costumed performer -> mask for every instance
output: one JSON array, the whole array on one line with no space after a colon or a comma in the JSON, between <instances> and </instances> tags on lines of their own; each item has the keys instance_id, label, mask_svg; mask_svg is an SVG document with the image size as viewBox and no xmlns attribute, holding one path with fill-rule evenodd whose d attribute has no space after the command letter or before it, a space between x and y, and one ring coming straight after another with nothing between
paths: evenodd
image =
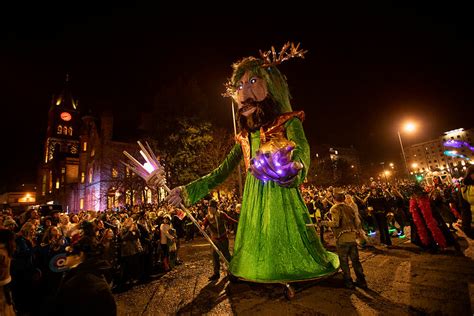
<instances>
[{"instance_id":1,"label":"costumed performer","mask_svg":"<svg viewBox=\"0 0 474 316\"><path fill-rule=\"evenodd\" d=\"M177 205L182 202L187 206L194 204L205 196L214 188L226 179L243 158L248 169L243 196L239 223L235 240L233 257L230 263L230 271L233 276L256 282L284 282L318 278L332 274L339 269L338 255L325 250L318 237L315 228L305 226L311 223L310 216L300 192L299 186L304 180L308 171L310 160L310 150L302 125L305 113L301 111L293 112L290 102L290 94L285 78L275 66L289 58L302 57L305 52L300 50L298 45L286 43L278 55L274 49L260 53L261 58L247 57L234 64L232 77L227 85L227 95L232 97L238 105L237 118L241 130L236 139L236 143L222 164L207 175L184 186L174 188L167 198L170 203Z\"/></svg>"}]
</instances>

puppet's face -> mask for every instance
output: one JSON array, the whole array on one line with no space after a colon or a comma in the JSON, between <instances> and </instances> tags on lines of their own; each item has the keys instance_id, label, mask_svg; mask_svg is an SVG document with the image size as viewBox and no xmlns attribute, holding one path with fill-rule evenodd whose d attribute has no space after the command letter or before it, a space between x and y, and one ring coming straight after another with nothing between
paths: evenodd
<instances>
[{"instance_id":1,"label":"puppet's face","mask_svg":"<svg viewBox=\"0 0 474 316\"><path fill-rule=\"evenodd\" d=\"M250 115L255 112L256 108L255 103L262 101L267 97L268 93L266 82L261 78L246 72L241 79L237 84L236 99L238 106L241 115L246 117Z\"/></svg>"}]
</instances>

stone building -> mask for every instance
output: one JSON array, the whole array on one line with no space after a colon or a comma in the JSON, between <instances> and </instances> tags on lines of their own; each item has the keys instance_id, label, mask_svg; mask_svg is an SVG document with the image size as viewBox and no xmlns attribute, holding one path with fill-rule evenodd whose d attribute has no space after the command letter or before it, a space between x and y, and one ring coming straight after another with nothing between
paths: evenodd
<instances>
[{"instance_id":1,"label":"stone building","mask_svg":"<svg viewBox=\"0 0 474 316\"><path fill-rule=\"evenodd\" d=\"M135 141L141 138L140 131L132 126L115 126L113 114L107 111L98 117L80 112L78 99L73 96L68 77L63 90L58 95L54 95L48 113L48 121L42 162L39 168L37 196L37 203L48 203L61 204L66 211L93 210L97 211L120 206L144 203L151 203L153 199L152 193L141 179L128 170L120 161L124 159L123 150L138 156L138 147ZM116 133L119 129L123 133Z\"/></svg>"}]
</instances>

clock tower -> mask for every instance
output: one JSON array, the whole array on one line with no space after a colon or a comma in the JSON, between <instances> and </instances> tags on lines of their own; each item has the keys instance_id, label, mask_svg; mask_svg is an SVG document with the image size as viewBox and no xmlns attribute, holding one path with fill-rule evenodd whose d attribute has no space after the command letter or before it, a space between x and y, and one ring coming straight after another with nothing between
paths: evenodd
<instances>
[{"instance_id":1,"label":"clock tower","mask_svg":"<svg viewBox=\"0 0 474 316\"><path fill-rule=\"evenodd\" d=\"M40 170L40 182L38 195L40 202L46 202L53 201L57 203L63 204L64 207L71 203L66 198L71 195L71 190L77 186L79 174L79 163L80 137L79 133L81 121L78 105L78 99L73 96L70 85L69 75L68 74L62 90L59 94L53 95L48 114L48 122L44 147L42 162Z\"/></svg>"}]
</instances>

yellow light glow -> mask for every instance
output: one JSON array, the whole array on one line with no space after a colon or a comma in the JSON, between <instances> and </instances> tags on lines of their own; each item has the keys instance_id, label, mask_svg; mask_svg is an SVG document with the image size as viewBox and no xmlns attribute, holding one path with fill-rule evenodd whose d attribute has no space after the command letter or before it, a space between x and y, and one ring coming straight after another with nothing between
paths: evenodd
<instances>
[{"instance_id":1,"label":"yellow light glow","mask_svg":"<svg viewBox=\"0 0 474 316\"><path fill-rule=\"evenodd\" d=\"M384 171L385 176L389 176L391 174L390 171L386 170L387 171Z\"/></svg>"},{"instance_id":2,"label":"yellow light glow","mask_svg":"<svg viewBox=\"0 0 474 316\"><path fill-rule=\"evenodd\" d=\"M419 166L418 165L417 163L413 163L412 166L413 169L415 169Z\"/></svg>"},{"instance_id":3,"label":"yellow light glow","mask_svg":"<svg viewBox=\"0 0 474 316\"><path fill-rule=\"evenodd\" d=\"M411 133L411 132L415 131L416 127L415 123L411 122L408 122L404 124L403 128L405 132L407 132Z\"/></svg>"}]
</instances>

